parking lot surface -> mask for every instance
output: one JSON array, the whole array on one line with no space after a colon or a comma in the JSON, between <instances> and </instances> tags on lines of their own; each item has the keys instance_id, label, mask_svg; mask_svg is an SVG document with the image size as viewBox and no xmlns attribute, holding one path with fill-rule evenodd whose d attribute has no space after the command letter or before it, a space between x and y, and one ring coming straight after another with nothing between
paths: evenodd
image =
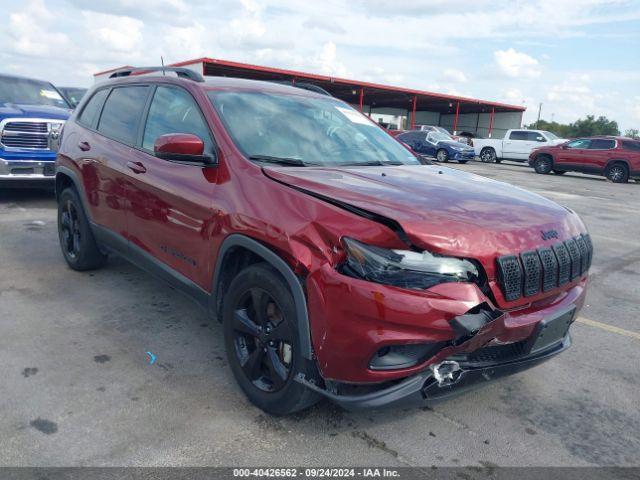
<instances>
[{"instance_id":1,"label":"parking lot surface","mask_svg":"<svg viewBox=\"0 0 640 480\"><path fill-rule=\"evenodd\" d=\"M618 185L580 174L538 175L524 165L505 163L501 165L474 163L451 166L522 186L567 206L580 214L589 228L596 250L586 305L572 329L574 344L567 352L534 369L430 408L349 413L325 401L306 412L283 418L271 417L250 405L236 385L226 361L220 324L210 322L196 304L128 263L113 257L102 271L80 273L68 270L59 250L56 228L56 205L50 192L0 190L0 374L3 383L0 396L0 464L15 466L239 466L343 466L347 465L468 466L470 475L499 466L564 465L640 465L640 370L640 184ZM152 365L148 351L157 358Z\"/></svg>"}]
</instances>

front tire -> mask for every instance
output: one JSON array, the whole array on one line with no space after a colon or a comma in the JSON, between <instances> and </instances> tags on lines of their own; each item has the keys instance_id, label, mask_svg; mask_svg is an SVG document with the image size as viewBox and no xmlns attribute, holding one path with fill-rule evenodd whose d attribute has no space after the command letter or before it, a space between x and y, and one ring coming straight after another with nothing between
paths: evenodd
<instances>
[{"instance_id":1,"label":"front tire","mask_svg":"<svg viewBox=\"0 0 640 480\"><path fill-rule=\"evenodd\" d=\"M436 153L436 158L439 162L443 163L447 163L449 159L449 155L447 151L444 149L439 149Z\"/></svg>"},{"instance_id":2,"label":"front tire","mask_svg":"<svg viewBox=\"0 0 640 480\"><path fill-rule=\"evenodd\" d=\"M629 171L626 165L622 163L618 162L612 164L608 166L605 172L605 175L607 179L614 183L627 183L629 176Z\"/></svg>"},{"instance_id":3,"label":"front tire","mask_svg":"<svg viewBox=\"0 0 640 480\"><path fill-rule=\"evenodd\" d=\"M494 149L490 147L486 147L481 150L480 154L480 158L482 162L487 163L497 162L497 157L496 153Z\"/></svg>"},{"instance_id":4,"label":"front tire","mask_svg":"<svg viewBox=\"0 0 640 480\"><path fill-rule=\"evenodd\" d=\"M255 406L273 415L286 415L309 407L320 399L319 394L295 381L295 377L302 373L309 380L321 385L321 379L314 363L302 356L296 319L295 302L287 284L279 273L267 264L261 263L249 266L235 277L225 294L223 302L223 327L228 360L237 382L248 398Z\"/></svg>"},{"instance_id":5,"label":"front tire","mask_svg":"<svg viewBox=\"0 0 640 480\"><path fill-rule=\"evenodd\" d=\"M547 174L551 172L553 165L551 158L547 156L540 156L535 159L534 165L534 170L539 174Z\"/></svg>"},{"instance_id":6,"label":"front tire","mask_svg":"<svg viewBox=\"0 0 640 480\"><path fill-rule=\"evenodd\" d=\"M58 231L60 244L64 258L70 268L79 271L97 269L105 264L107 257L100 250L95 239L77 192L71 187L66 189L59 195L58 206Z\"/></svg>"}]
</instances>

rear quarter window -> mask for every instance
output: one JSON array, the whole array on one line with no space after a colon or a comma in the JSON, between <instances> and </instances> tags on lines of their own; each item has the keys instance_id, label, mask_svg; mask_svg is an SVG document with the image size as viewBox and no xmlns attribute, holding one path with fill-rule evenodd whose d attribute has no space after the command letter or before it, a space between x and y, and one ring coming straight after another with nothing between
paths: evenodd
<instances>
[{"instance_id":1,"label":"rear quarter window","mask_svg":"<svg viewBox=\"0 0 640 480\"><path fill-rule=\"evenodd\" d=\"M83 125L91 128L95 127L100 112L105 99L108 93L108 89L103 89L96 92L89 100L84 107L78 118L78 122Z\"/></svg>"},{"instance_id":2,"label":"rear quarter window","mask_svg":"<svg viewBox=\"0 0 640 480\"><path fill-rule=\"evenodd\" d=\"M106 136L126 144L133 145L137 142L137 134L142 114L144 110L149 88L148 86L131 86L127 87L118 87L113 89L107 99L101 114L98 126L98 131Z\"/></svg>"},{"instance_id":3,"label":"rear quarter window","mask_svg":"<svg viewBox=\"0 0 640 480\"><path fill-rule=\"evenodd\" d=\"M627 150L630 150L636 152L640 152L640 141L622 141L622 147Z\"/></svg>"}]
</instances>

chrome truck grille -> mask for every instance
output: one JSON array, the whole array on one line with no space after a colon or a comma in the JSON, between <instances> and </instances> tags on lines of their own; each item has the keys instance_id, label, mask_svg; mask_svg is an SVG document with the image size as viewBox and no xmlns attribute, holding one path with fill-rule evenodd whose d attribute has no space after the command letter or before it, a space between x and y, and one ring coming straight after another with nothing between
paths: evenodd
<instances>
[{"instance_id":1,"label":"chrome truck grille","mask_svg":"<svg viewBox=\"0 0 640 480\"><path fill-rule=\"evenodd\" d=\"M0 122L0 143L6 150L55 150L64 121L62 120L9 118Z\"/></svg>"}]
</instances>

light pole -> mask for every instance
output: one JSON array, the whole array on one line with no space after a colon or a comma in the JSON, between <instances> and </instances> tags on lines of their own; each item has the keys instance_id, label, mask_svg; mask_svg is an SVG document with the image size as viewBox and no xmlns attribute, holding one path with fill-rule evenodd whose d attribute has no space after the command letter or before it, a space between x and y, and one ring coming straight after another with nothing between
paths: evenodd
<instances>
[{"instance_id":1,"label":"light pole","mask_svg":"<svg viewBox=\"0 0 640 480\"><path fill-rule=\"evenodd\" d=\"M539 105L537 120L536 125L536 129L540 128L539 127L540 115L541 117L542 102L540 102Z\"/></svg>"}]
</instances>

